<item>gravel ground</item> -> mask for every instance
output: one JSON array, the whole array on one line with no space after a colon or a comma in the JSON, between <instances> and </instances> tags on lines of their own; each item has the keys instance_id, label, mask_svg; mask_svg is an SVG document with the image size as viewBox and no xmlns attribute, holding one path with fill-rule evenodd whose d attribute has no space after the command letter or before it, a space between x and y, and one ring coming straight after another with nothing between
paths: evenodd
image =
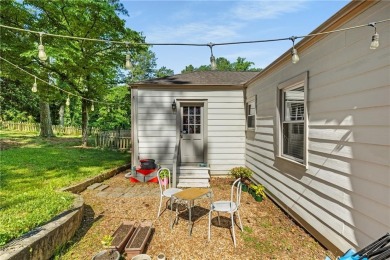
<instances>
[{"instance_id":1,"label":"gravel ground","mask_svg":"<svg viewBox=\"0 0 390 260\"><path fill-rule=\"evenodd\" d=\"M147 245L146 253L156 260L158 253L164 253L168 259L324 259L326 255L334 258L332 253L323 248L319 243L294 222L269 199L257 202L247 193L243 193L240 211L244 231L240 232L237 225L235 229L238 247L234 248L230 229L230 219L228 215L221 214L221 226L218 225L217 214L213 214L211 232L211 242L207 241L209 199L196 200L193 216L194 223L192 236L188 236L188 215L186 209L180 212L177 225L172 230L169 228L170 210L165 210L160 217L156 219L159 200L159 195L156 191L157 184L151 183L141 183L133 184L124 178L124 172L104 182L109 186L108 191L112 192L116 189L121 188L137 189L140 193L135 197L116 197L104 196L95 190L87 190L82 193L86 205L83 223L76 235L66 248L58 255L56 259L91 259L93 255L103 249L101 241L104 236L112 234L123 220L133 220L137 221L152 220L154 231ZM211 185L214 195L214 200L229 200L231 179L225 178L216 178L211 180ZM147 189L148 193L142 193Z\"/></svg>"}]
</instances>

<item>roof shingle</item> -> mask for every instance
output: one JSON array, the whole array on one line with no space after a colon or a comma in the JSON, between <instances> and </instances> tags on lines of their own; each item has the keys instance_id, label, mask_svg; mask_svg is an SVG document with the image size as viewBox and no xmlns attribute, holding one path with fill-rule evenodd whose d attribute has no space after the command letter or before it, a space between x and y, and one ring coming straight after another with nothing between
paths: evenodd
<instances>
[{"instance_id":1,"label":"roof shingle","mask_svg":"<svg viewBox=\"0 0 390 260\"><path fill-rule=\"evenodd\" d=\"M248 72L226 71L199 71L195 72L192 72L181 74L174 75L161 78L152 79L134 83L130 84L133 86L160 85L168 86L171 85L195 85L199 86L204 85L236 86L240 86L244 84L258 74L260 72Z\"/></svg>"}]
</instances>

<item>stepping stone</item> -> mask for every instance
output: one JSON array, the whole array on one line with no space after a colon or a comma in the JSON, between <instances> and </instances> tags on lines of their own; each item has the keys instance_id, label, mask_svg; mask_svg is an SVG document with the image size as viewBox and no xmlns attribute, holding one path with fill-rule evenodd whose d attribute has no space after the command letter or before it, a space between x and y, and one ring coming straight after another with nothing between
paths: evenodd
<instances>
[{"instance_id":1,"label":"stepping stone","mask_svg":"<svg viewBox=\"0 0 390 260\"><path fill-rule=\"evenodd\" d=\"M95 190L100 191L102 191L109 187L110 186L104 184L100 186L95 189Z\"/></svg>"},{"instance_id":2,"label":"stepping stone","mask_svg":"<svg viewBox=\"0 0 390 260\"><path fill-rule=\"evenodd\" d=\"M102 183L95 183L87 187L88 190L93 190L102 185Z\"/></svg>"},{"instance_id":3,"label":"stepping stone","mask_svg":"<svg viewBox=\"0 0 390 260\"><path fill-rule=\"evenodd\" d=\"M105 197L110 198L117 198L122 196L124 194L121 192L111 192Z\"/></svg>"},{"instance_id":4,"label":"stepping stone","mask_svg":"<svg viewBox=\"0 0 390 260\"><path fill-rule=\"evenodd\" d=\"M117 187L113 189L113 192L120 192L124 193L126 189L125 187Z\"/></svg>"},{"instance_id":5,"label":"stepping stone","mask_svg":"<svg viewBox=\"0 0 390 260\"><path fill-rule=\"evenodd\" d=\"M104 197L104 198L108 196L110 193L108 192L103 192L105 191L97 193L97 196L100 197Z\"/></svg>"}]
</instances>

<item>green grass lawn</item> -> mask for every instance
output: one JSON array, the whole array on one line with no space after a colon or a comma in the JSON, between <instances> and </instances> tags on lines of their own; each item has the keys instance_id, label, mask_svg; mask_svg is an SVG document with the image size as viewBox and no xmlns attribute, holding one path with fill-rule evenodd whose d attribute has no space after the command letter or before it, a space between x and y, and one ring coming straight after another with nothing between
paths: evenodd
<instances>
[{"instance_id":1,"label":"green grass lawn","mask_svg":"<svg viewBox=\"0 0 390 260\"><path fill-rule=\"evenodd\" d=\"M0 143L1 147L0 156L0 247L11 240L18 237L34 228L43 224L61 212L71 207L73 202L73 195L69 193L59 192L57 190L108 170L130 162L130 154L92 148L80 148L81 139L73 137L62 137L43 139L33 134L19 133L0 130Z\"/></svg>"}]
</instances>

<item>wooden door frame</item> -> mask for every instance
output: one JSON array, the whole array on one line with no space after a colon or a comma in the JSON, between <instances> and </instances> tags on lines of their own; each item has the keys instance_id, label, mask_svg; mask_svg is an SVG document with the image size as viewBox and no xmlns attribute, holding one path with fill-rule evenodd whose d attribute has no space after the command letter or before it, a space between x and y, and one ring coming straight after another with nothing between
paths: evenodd
<instances>
[{"instance_id":1,"label":"wooden door frame","mask_svg":"<svg viewBox=\"0 0 390 260\"><path fill-rule=\"evenodd\" d=\"M202 117L203 125L203 162L207 164L208 152L208 99L190 99L178 98L180 99L176 99L176 143L180 142L181 117L181 108L183 105L190 104L203 104L203 119ZM181 163L181 157L180 158L180 165ZM180 153L179 157L180 156L181 156L181 151Z\"/></svg>"}]
</instances>

